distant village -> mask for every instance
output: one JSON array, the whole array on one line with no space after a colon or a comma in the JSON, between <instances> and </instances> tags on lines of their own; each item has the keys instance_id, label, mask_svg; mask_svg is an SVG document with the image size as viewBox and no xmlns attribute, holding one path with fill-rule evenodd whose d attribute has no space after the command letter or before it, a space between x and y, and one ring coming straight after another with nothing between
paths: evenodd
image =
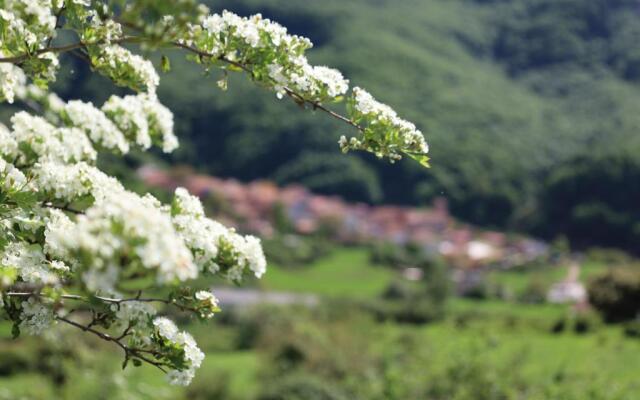
<instances>
[{"instance_id":1,"label":"distant village","mask_svg":"<svg viewBox=\"0 0 640 400\"><path fill-rule=\"evenodd\" d=\"M457 221L449 214L446 199L437 198L430 207L373 206L361 203L348 203L338 197L314 194L300 185L289 185L281 187L264 180L242 183L234 179L223 179L182 170L167 171L151 166L144 166L138 170L138 175L147 185L171 190L181 186L200 197L207 208L219 220L244 232L250 232L262 237L271 237L277 230L278 219L284 218L294 231L300 234L311 234L329 231L334 240L343 243L353 243L390 242L398 244L412 243L423 247L425 251L441 255L452 265L465 270L475 270L490 265L503 268L521 264L545 256L548 252L548 245L544 242L525 237L484 230Z\"/></svg>"}]
</instances>

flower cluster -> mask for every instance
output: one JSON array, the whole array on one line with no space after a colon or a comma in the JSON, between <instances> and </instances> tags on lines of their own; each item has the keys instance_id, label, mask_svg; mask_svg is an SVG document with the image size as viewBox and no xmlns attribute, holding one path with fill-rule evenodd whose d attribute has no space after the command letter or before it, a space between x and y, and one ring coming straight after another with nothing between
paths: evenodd
<instances>
[{"instance_id":1,"label":"flower cluster","mask_svg":"<svg viewBox=\"0 0 640 400\"><path fill-rule=\"evenodd\" d=\"M52 0L7 0L3 2L3 7L0 11L0 41L8 48L12 50L12 55L16 54L20 54L26 50L32 50L40 43L53 35L55 27L56 21L53 11L54 4L52 4ZM60 4L54 5L59 8Z\"/></svg>"},{"instance_id":2,"label":"flower cluster","mask_svg":"<svg viewBox=\"0 0 640 400\"><path fill-rule=\"evenodd\" d=\"M183 188L178 188L175 192L172 208L172 214L174 226L184 239L186 244L193 253L194 260L201 270L213 273L220 271L230 279L236 281L241 280L246 268L252 271L257 278L261 277L266 270L266 262L259 239L249 235L245 236L239 235L232 229L227 229L222 225L205 217L202 205L199 199L191 195Z\"/></svg>"},{"instance_id":3,"label":"flower cluster","mask_svg":"<svg viewBox=\"0 0 640 400\"><path fill-rule=\"evenodd\" d=\"M117 180L108 176L95 167L83 162L67 165L49 162L36 164L31 170L34 177L33 183L37 188L38 192L50 201L65 204L69 204L86 199L93 201L100 201L109 197L114 193L120 193L124 190Z\"/></svg>"},{"instance_id":4,"label":"flower cluster","mask_svg":"<svg viewBox=\"0 0 640 400\"><path fill-rule=\"evenodd\" d=\"M72 234L56 239L81 258L91 260L90 270L109 271L118 262L118 272L142 273L150 270L154 271L159 284L190 280L197 277L198 271L192 260L191 254L175 231L167 214L158 207L158 202L150 196L141 197L131 192L112 190L104 193L104 198L100 199L82 215L78 216L75 228ZM105 289L96 287L87 281L90 290Z\"/></svg>"},{"instance_id":5,"label":"flower cluster","mask_svg":"<svg viewBox=\"0 0 640 400\"><path fill-rule=\"evenodd\" d=\"M13 190L18 190L25 186L27 182L27 180L24 174L12 164L5 161L4 159L0 158L0 192L5 192ZM4 139L0 134L0 141Z\"/></svg>"},{"instance_id":6,"label":"flower cluster","mask_svg":"<svg viewBox=\"0 0 640 400\"><path fill-rule=\"evenodd\" d=\"M154 97L146 94L141 94L134 96L130 95L125 97L113 96L103 105L102 110L120 129L130 141L134 142L143 149L148 149L153 143L158 144L162 147L163 151L169 153L177 148L178 142L174 134L173 114Z\"/></svg>"},{"instance_id":7,"label":"flower cluster","mask_svg":"<svg viewBox=\"0 0 640 400\"><path fill-rule=\"evenodd\" d=\"M2 46L0 52L4 57L19 56L26 54L34 55L21 60L21 69L27 72L34 82L45 87L47 82L55 80L55 76L59 63L57 56L52 53L38 53L37 51L42 44L50 40L55 36L56 18L54 14L54 9L59 9L62 4L53 4L52 0L8 0L3 3L3 7L0 11L0 42ZM2 90L2 96L10 102L13 101L11 88L21 74L4 66L0 75L0 86Z\"/></svg>"},{"instance_id":8,"label":"flower cluster","mask_svg":"<svg viewBox=\"0 0 640 400\"><path fill-rule=\"evenodd\" d=\"M159 77L152 63L142 57L119 45L113 44L98 44L87 46L92 64L96 70L109 78L118 85L128 87L138 91L147 91L151 94L155 94L156 89L159 83Z\"/></svg>"},{"instance_id":9,"label":"flower cluster","mask_svg":"<svg viewBox=\"0 0 640 400\"><path fill-rule=\"evenodd\" d=\"M428 167L428 146L423 135L412 123L400 118L392 108L375 100L371 94L356 86L347 103L350 119L362 128L362 138L351 137L348 141L345 136L341 137L339 143L344 153L350 150L363 150L371 152L380 158L386 156L392 161L401 159L403 153L417 160L424 165Z\"/></svg>"},{"instance_id":10,"label":"flower cluster","mask_svg":"<svg viewBox=\"0 0 640 400\"><path fill-rule=\"evenodd\" d=\"M111 120L106 117L104 113L95 107L90 103L86 103L78 100L74 100L67 103L62 110L63 119L70 125L75 126L83 130L91 139L95 143L107 149L113 150L117 150L122 153L127 153L129 150L129 144L124 136Z\"/></svg>"},{"instance_id":11,"label":"flower cluster","mask_svg":"<svg viewBox=\"0 0 640 400\"><path fill-rule=\"evenodd\" d=\"M41 246L38 244L27 244L23 242L13 242L6 246L2 255L1 262L3 266L15 269L19 278L24 282L37 284L50 285L56 285L59 281L59 274L60 269L56 266L52 266L50 262L46 259Z\"/></svg>"},{"instance_id":12,"label":"flower cluster","mask_svg":"<svg viewBox=\"0 0 640 400\"><path fill-rule=\"evenodd\" d=\"M169 382L176 385L188 385L195 375L195 370L199 368L204 358L204 355L191 335L185 332L179 331L173 321L163 317L154 319L153 324L155 328L155 341L159 343L161 352L167 355L165 357L175 357L177 354L181 361L177 365L178 368L173 369L166 375Z\"/></svg>"},{"instance_id":13,"label":"flower cluster","mask_svg":"<svg viewBox=\"0 0 640 400\"><path fill-rule=\"evenodd\" d=\"M28 300L21 303L22 311L20 315L20 319L21 321L19 325L21 329L32 335L39 335L49 328L54 323L55 318L51 307L40 302L31 296Z\"/></svg>"},{"instance_id":14,"label":"flower cluster","mask_svg":"<svg viewBox=\"0 0 640 400\"><path fill-rule=\"evenodd\" d=\"M185 45L195 47L200 51L210 55L211 62L222 59L250 66L253 79L275 90L281 98L288 90L294 91L307 100L315 102L333 101L348 91L348 82L339 71L327 67L310 65L303 52L313 46L309 39L295 35L288 34L287 29L277 23L264 18L259 13L246 19L228 11L223 11L222 14L214 14L207 17L198 25L192 25L190 30L181 40Z\"/></svg>"},{"instance_id":15,"label":"flower cluster","mask_svg":"<svg viewBox=\"0 0 640 400\"><path fill-rule=\"evenodd\" d=\"M16 92L26 83L26 76L20 68L11 64L0 64L0 101L5 100L9 103L13 103ZM0 56L4 55L1 51Z\"/></svg>"},{"instance_id":16,"label":"flower cluster","mask_svg":"<svg viewBox=\"0 0 640 400\"><path fill-rule=\"evenodd\" d=\"M216 312L220 311L218 304L218 300L211 292L205 291L197 291L194 296L197 303L197 308L200 312L202 317L207 318L211 318Z\"/></svg>"},{"instance_id":17,"label":"flower cluster","mask_svg":"<svg viewBox=\"0 0 640 400\"><path fill-rule=\"evenodd\" d=\"M49 123L43 118L31 115L23 111L15 114L11 117L12 127L12 135L10 139L16 142L19 149L17 161L17 165L28 165L38 162L56 162L65 164L84 161L92 162L96 160L97 154L88 138L82 130L74 127L57 128Z\"/></svg>"},{"instance_id":18,"label":"flower cluster","mask_svg":"<svg viewBox=\"0 0 640 400\"><path fill-rule=\"evenodd\" d=\"M160 146L164 152L171 152L177 148L178 141L174 133L173 114L158 101L157 97L143 93L136 95L130 95L123 97L111 96L101 109L96 108L93 104L75 100L69 102L60 111L63 120L70 126L74 126L83 129L91 140L106 149L119 152L124 154L128 152L132 143L146 150L153 144Z\"/></svg>"}]
</instances>

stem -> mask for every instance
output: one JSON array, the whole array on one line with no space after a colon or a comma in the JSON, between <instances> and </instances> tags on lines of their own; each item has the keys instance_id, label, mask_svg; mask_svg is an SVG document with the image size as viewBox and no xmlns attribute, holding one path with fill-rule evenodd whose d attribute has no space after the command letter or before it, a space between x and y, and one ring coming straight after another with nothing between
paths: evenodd
<instances>
[{"instance_id":1,"label":"stem","mask_svg":"<svg viewBox=\"0 0 640 400\"><path fill-rule=\"evenodd\" d=\"M123 299L111 298L99 296L92 296L95 298L104 302L118 304L125 302L137 301L144 302L160 302L168 304L171 304L172 302L166 299L156 298L127 298ZM4 294L8 296L18 297L22 297L39 296L39 293L31 292L8 292ZM74 300L89 301L89 298L84 297L79 295L61 295L60 297L64 299Z\"/></svg>"}]
</instances>

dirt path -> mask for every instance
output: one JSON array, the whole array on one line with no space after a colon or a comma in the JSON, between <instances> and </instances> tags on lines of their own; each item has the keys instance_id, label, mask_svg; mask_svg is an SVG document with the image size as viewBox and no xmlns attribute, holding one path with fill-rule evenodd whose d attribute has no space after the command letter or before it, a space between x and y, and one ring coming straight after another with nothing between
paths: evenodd
<instances>
[{"instance_id":1,"label":"dirt path","mask_svg":"<svg viewBox=\"0 0 640 400\"><path fill-rule=\"evenodd\" d=\"M211 290L219 300L222 306L241 307L245 307L260 304L265 304L286 305L297 304L309 306L313 306L317 304L318 300L317 296L309 294L304 294L281 292L268 292L255 289L244 289L224 287L215 287Z\"/></svg>"}]
</instances>

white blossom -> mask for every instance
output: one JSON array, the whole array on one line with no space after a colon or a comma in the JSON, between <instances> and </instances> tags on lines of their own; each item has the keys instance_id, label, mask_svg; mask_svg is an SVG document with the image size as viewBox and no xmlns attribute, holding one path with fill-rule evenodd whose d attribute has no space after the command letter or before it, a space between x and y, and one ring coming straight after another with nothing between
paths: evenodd
<instances>
[{"instance_id":1,"label":"white blossom","mask_svg":"<svg viewBox=\"0 0 640 400\"><path fill-rule=\"evenodd\" d=\"M167 378L170 384L177 385L186 386L190 384L195 375L195 371L200 367L205 355L198 347L192 336L186 332L181 332L176 335L174 342L184 347L185 355L185 360L189 362L190 367L182 371L174 370L168 371Z\"/></svg>"},{"instance_id":2,"label":"white blossom","mask_svg":"<svg viewBox=\"0 0 640 400\"><path fill-rule=\"evenodd\" d=\"M108 176L95 167L82 162L75 164L67 165L50 162L38 163L32 168L32 172L35 178L35 183L40 191L47 193L51 198L63 201L69 203L87 195L91 195L95 200L101 200L113 193L117 194L124 190L119 182L115 179Z\"/></svg>"},{"instance_id":3,"label":"white blossom","mask_svg":"<svg viewBox=\"0 0 640 400\"><path fill-rule=\"evenodd\" d=\"M13 160L17 155L18 145L15 139L9 129L4 125L0 123L0 158L3 157L8 160Z\"/></svg>"},{"instance_id":4,"label":"white blossom","mask_svg":"<svg viewBox=\"0 0 640 400\"><path fill-rule=\"evenodd\" d=\"M353 137L348 140L342 136L339 141L340 146L344 152L353 149L360 149L373 152L379 157L387 156L393 161L401 158L401 152L411 155L426 155L429 150L428 145L421 131L418 130L414 124L399 117L393 109L387 105L379 102L373 98L373 96L363 89L356 86L353 90L353 105L352 116L363 125L365 140Z\"/></svg>"},{"instance_id":5,"label":"white blossom","mask_svg":"<svg viewBox=\"0 0 640 400\"><path fill-rule=\"evenodd\" d=\"M51 308L39 302L33 297L29 297L29 300L21 302L22 311L20 317L20 328L27 333L33 335L39 335L49 328L55 322L55 317Z\"/></svg>"},{"instance_id":6,"label":"white blossom","mask_svg":"<svg viewBox=\"0 0 640 400\"><path fill-rule=\"evenodd\" d=\"M219 302L217 298L209 291L202 290L195 293L194 297L198 302L200 307L198 308L201 312L201 315L206 318L210 318L213 317L215 311L219 310L218 306Z\"/></svg>"},{"instance_id":7,"label":"white blossom","mask_svg":"<svg viewBox=\"0 0 640 400\"><path fill-rule=\"evenodd\" d=\"M166 339L171 340L169 341L174 341L179 331L177 327L173 321L165 317L159 317L154 319L153 324L158 331L159 334Z\"/></svg>"},{"instance_id":8,"label":"white blossom","mask_svg":"<svg viewBox=\"0 0 640 400\"><path fill-rule=\"evenodd\" d=\"M13 189L19 190L26 186L27 180L24 174L12 164L5 161L4 159L0 158L0 182L2 182L2 188L6 190Z\"/></svg>"},{"instance_id":9,"label":"white blossom","mask_svg":"<svg viewBox=\"0 0 640 400\"><path fill-rule=\"evenodd\" d=\"M173 130L174 126L173 115L167 108L160 104L156 97L143 93L136 95L130 95L123 97L113 96L103 105L102 110L110 117L129 140L134 142L143 149L149 148L153 142L160 143L164 152L171 152L177 147L178 142Z\"/></svg>"},{"instance_id":10,"label":"white blossom","mask_svg":"<svg viewBox=\"0 0 640 400\"><path fill-rule=\"evenodd\" d=\"M28 244L24 242L11 242L5 248L2 253L1 260L2 265L12 267L16 269L20 278L25 282L39 284L53 285L58 283L59 279L55 272L55 269L51 268L50 264L46 259L41 246L37 244Z\"/></svg>"},{"instance_id":11,"label":"white blossom","mask_svg":"<svg viewBox=\"0 0 640 400\"><path fill-rule=\"evenodd\" d=\"M167 374L167 378L170 383L176 385L181 385L185 386L189 384L195 375L195 370L199 368L204 358L204 353L198 347L195 341L191 335L185 332L179 331L175 324L170 320L164 317L159 317L154 319L153 324L160 336L180 346L184 349L184 361L188 364L188 368L181 370L172 370Z\"/></svg>"},{"instance_id":12,"label":"white blossom","mask_svg":"<svg viewBox=\"0 0 640 400\"><path fill-rule=\"evenodd\" d=\"M9 103L13 103L16 92L20 90L20 88L24 86L26 82L26 78L23 72L20 68L9 63L0 63L0 100L4 99ZM2 56L2 52L0 52L0 57Z\"/></svg>"},{"instance_id":13,"label":"white blossom","mask_svg":"<svg viewBox=\"0 0 640 400\"><path fill-rule=\"evenodd\" d=\"M52 161L66 163L84 161L94 161L97 155L86 135L81 130L74 128L56 128L41 117L33 116L25 112L18 112L12 116L12 139L19 144L20 149L27 147L30 152L20 152L20 162L29 163L32 151L37 157L39 162Z\"/></svg>"},{"instance_id":14,"label":"white blossom","mask_svg":"<svg viewBox=\"0 0 640 400\"><path fill-rule=\"evenodd\" d=\"M79 252L91 255L94 259L91 269L99 271L113 263L121 260L121 255L126 254L134 262L139 261L145 268L156 271L157 282L162 283L194 279L199 272L193 262L191 254L173 227L170 216L157 206L157 200L147 197L141 197L128 191L115 189L100 191L92 190L97 202L83 214L77 217L75 229L63 237L56 235L50 239L55 242L55 246L66 248L73 252Z\"/></svg>"},{"instance_id":15,"label":"white blossom","mask_svg":"<svg viewBox=\"0 0 640 400\"><path fill-rule=\"evenodd\" d=\"M99 63L112 69L125 68L129 69L137 81L144 85L149 93L154 94L159 83L159 77L151 62L121 46L114 44L102 46L100 53Z\"/></svg>"},{"instance_id":16,"label":"white blossom","mask_svg":"<svg viewBox=\"0 0 640 400\"><path fill-rule=\"evenodd\" d=\"M129 145L124 135L111 120L106 117L103 112L96 108L90 103L86 103L78 100L74 100L67 103L64 109L64 113L73 126L83 129L92 141L108 149L116 149L122 153L127 153L129 150Z\"/></svg>"},{"instance_id":17,"label":"white blossom","mask_svg":"<svg viewBox=\"0 0 640 400\"><path fill-rule=\"evenodd\" d=\"M175 192L173 208L173 224L193 253L195 262L201 269L216 273L220 268L216 260L221 246L229 246L232 253L235 258L235 268L227 272L230 278L237 280L241 278L243 270L247 265L258 278L266 271L266 260L259 239L252 236L242 236L218 223L205 217L201 202L197 197L191 195L183 188L178 188Z\"/></svg>"},{"instance_id":18,"label":"white blossom","mask_svg":"<svg viewBox=\"0 0 640 400\"><path fill-rule=\"evenodd\" d=\"M120 323L126 326L126 322L133 322L144 325L151 315L152 316L156 314L156 309L149 302L135 301L128 301L111 305L111 310L115 312L115 316Z\"/></svg>"},{"instance_id":19,"label":"white blossom","mask_svg":"<svg viewBox=\"0 0 640 400\"><path fill-rule=\"evenodd\" d=\"M242 48L230 48L230 43L243 42L249 49L262 48L270 48L286 56L282 57L272 57L267 60L259 60L264 64L274 89L280 98L285 93L285 89L293 90L308 100L319 101L336 98L344 94L348 89L348 82L339 71L323 66L311 66L303 54L304 50L312 47L312 43L307 38L288 34L286 29L279 24L263 17L259 14L244 18L226 10L219 14L214 14L205 18L201 25L201 30L204 34L204 38L195 33L186 40L190 41L196 40L202 50L217 55L222 55L231 60L235 60L234 51L248 51ZM199 32L196 28L192 32Z\"/></svg>"}]
</instances>

